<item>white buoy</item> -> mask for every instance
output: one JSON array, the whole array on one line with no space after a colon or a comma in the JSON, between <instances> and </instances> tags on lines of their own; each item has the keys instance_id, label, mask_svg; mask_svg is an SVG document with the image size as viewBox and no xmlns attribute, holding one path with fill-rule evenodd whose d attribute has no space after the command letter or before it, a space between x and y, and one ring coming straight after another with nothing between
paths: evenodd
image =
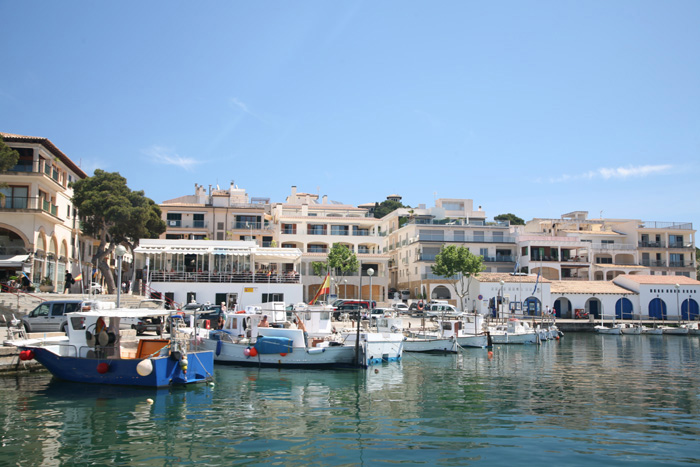
<instances>
[{"instance_id":1,"label":"white buoy","mask_svg":"<svg viewBox=\"0 0 700 467\"><path fill-rule=\"evenodd\" d=\"M145 401L149 404L153 404L154 400L153 402L153 399L149 398Z\"/></svg>"},{"instance_id":2,"label":"white buoy","mask_svg":"<svg viewBox=\"0 0 700 467\"><path fill-rule=\"evenodd\" d=\"M147 376L151 374L153 370L153 365L150 359L144 359L138 363L136 369L137 373L141 376Z\"/></svg>"}]
</instances>

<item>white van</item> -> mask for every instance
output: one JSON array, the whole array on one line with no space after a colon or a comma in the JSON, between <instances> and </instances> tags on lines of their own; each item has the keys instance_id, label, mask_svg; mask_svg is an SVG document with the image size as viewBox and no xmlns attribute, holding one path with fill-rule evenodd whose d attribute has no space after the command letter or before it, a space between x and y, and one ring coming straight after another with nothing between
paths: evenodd
<instances>
[{"instance_id":1,"label":"white van","mask_svg":"<svg viewBox=\"0 0 700 467\"><path fill-rule=\"evenodd\" d=\"M450 318L454 318L462 316L462 313L457 310L454 306L446 303L434 304L436 303L431 303L425 310L426 315L430 317L443 318L441 317Z\"/></svg>"}]
</instances>

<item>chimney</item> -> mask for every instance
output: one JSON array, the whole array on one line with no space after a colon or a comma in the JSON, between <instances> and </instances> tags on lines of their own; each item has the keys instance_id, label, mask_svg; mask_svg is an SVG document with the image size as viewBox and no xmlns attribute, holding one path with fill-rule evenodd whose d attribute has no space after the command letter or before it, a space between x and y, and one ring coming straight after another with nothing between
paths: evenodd
<instances>
[{"instance_id":1,"label":"chimney","mask_svg":"<svg viewBox=\"0 0 700 467\"><path fill-rule=\"evenodd\" d=\"M327 204L327 195L323 195L322 200L322 204L325 204L323 205Z\"/></svg>"}]
</instances>

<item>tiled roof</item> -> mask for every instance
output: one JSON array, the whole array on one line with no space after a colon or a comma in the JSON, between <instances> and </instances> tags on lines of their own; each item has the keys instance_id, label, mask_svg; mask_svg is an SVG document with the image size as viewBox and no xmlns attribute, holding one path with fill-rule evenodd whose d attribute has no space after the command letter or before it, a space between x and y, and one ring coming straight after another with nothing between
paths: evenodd
<instances>
[{"instance_id":1,"label":"tiled roof","mask_svg":"<svg viewBox=\"0 0 700 467\"><path fill-rule=\"evenodd\" d=\"M537 275L513 275L509 273L481 273L474 278L482 283L493 282L499 282L502 280L506 283L535 283L537 280ZM550 281L540 276L539 281L542 283L549 283Z\"/></svg>"},{"instance_id":2,"label":"tiled roof","mask_svg":"<svg viewBox=\"0 0 700 467\"><path fill-rule=\"evenodd\" d=\"M635 293L615 284L611 281L552 281L550 288L552 294L630 294Z\"/></svg>"},{"instance_id":3,"label":"tiled roof","mask_svg":"<svg viewBox=\"0 0 700 467\"><path fill-rule=\"evenodd\" d=\"M683 276L640 275L635 274L633 275L624 275L619 277L641 284L676 285L674 284L685 285L700 285L700 281L699 281Z\"/></svg>"},{"instance_id":4,"label":"tiled roof","mask_svg":"<svg viewBox=\"0 0 700 467\"><path fill-rule=\"evenodd\" d=\"M0 134L6 143L13 142L34 143L41 144L73 171L77 175L82 178L86 178L89 176L67 156L54 145L49 139L42 137L20 135L0 132Z\"/></svg>"}]
</instances>

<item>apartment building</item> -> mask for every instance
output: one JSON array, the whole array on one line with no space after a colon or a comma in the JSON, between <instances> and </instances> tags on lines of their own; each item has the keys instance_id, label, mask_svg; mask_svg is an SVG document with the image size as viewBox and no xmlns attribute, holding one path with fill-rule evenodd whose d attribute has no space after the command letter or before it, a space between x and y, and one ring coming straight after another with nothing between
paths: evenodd
<instances>
[{"instance_id":1,"label":"apartment building","mask_svg":"<svg viewBox=\"0 0 700 467\"><path fill-rule=\"evenodd\" d=\"M385 241L382 251L390 256L389 265L389 286L396 291L400 291L402 297L415 299L423 296L436 299L445 299L455 303L456 298L452 286L442 278L433 274L431 268L442 247L451 244L467 247L472 253L483 257L487 272L499 273L514 272L516 249L515 237L508 222L487 222L485 213L480 206L475 211L472 199L437 199L433 208L426 208L424 204L412 209L406 208L398 209L381 219L381 231Z\"/></svg>"},{"instance_id":2,"label":"apartment building","mask_svg":"<svg viewBox=\"0 0 700 467\"><path fill-rule=\"evenodd\" d=\"M227 190L209 185L208 190L201 185L195 184L195 193L165 201L159 205L166 225L166 230L160 237L161 239L178 240L218 240L253 241L259 246L272 247L274 230L266 211L269 207L269 198L250 198L245 189L240 188L232 182Z\"/></svg>"},{"instance_id":3,"label":"apartment building","mask_svg":"<svg viewBox=\"0 0 700 467\"><path fill-rule=\"evenodd\" d=\"M70 271L75 274L82 269L78 258L90 260L92 253L92 240L79 238L79 224L76 211L72 203L73 189L68 185L73 181L86 178L86 173L47 138L4 133L0 133L7 146L17 151L20 155L17 164L5 172L0 173L0 181L8 186L0 189L4 196L0 204L0 281L5 281L12 276L26 274L37 287L43 278L50 278L56 290L63 290L65 271Z\"/></svg>"},{"instance_id":4,"label":"apartment building","mask_svg":"<svg viewBox=\"0 0 700 467\"><path fill-rule=\"evenodd\" d=\"M560 219L547 219L537 218L530 221L518 232L518 244L521 253L520 264L524 270L536 274L541 272L543 276L551 280L586 280L609 281L620 275L677 275L696 279L694 230L691 223L659 222L649 222L632 219L588 219L588 211L576 211L562 215Z\"/></svg>"},{"instance_id":5,"label":"apartment building","mask_svg":"<svg viewBox=\"0 0 700 467\"><path fill-rule=\"evenodd\" d=\"M376 300L385 300L388 292L388 277L387 270L389 257L381 251L382 236L379 227L380 221L369 214L368 209L329 200L327 196L298 192L296 186L292 186L290 194L283 203L273 203L271 208L272 224L274 228L274 237L282 248L297 248L302 251L300 270L304 287L305 300L311 300L324 278L314 275L312 263L326 261L328 253L334 244L338 243L346 246L355 253L361 265L361 271L350 274L343 278L341 284L333 284L333 291L340 298L369 297L370 293L368 271L373 270L372 285L372 298Z\"/></svg>"}]
</instances>

